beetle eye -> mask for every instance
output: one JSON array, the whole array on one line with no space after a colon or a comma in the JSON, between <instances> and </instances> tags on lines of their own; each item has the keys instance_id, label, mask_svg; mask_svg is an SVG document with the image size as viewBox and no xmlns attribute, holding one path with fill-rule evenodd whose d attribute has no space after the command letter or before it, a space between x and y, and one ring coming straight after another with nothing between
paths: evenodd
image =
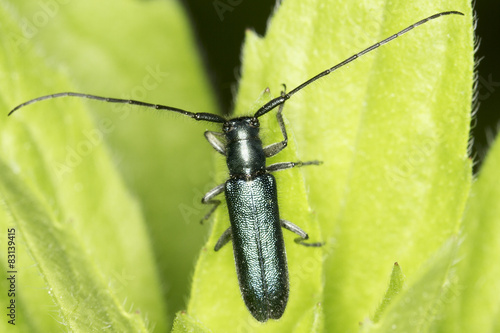
<instances>
[{"instance_id":1,"label":"beetle eye","mask_svg":"<svg viewBox=\"0 0 500 333\"><path fill-rule=\"evenodd\" d=\"M226 133L227 133L233 129L233 126L232 125L228 123L224 123L223 128L223 132Z\"/></svg>"},{"instance_id":2,"label":"beetle eye","mask_svg":"<svg viewBox=\"0 0 500 333\"><path fill-rule=\"evenodd\" d=\"M257 127L261 127L260 126L259 122L257 118L252 118L250 122L250 125L257 128Z\"/></svg>"}]
</instances>

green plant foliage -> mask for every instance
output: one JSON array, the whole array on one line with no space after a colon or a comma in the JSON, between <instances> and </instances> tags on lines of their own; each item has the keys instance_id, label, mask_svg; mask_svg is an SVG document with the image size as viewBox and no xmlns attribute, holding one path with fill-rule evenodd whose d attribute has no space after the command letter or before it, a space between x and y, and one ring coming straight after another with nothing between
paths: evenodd
<instances>
[{"instance_id":1,"label":"green plant foliage","mask_svg":"<svg viewBox=\"0 0 500 333\"><path fill-rule=\"evenodd\" d=\"M457 243L457 239L451 239L436 253L434 257L424 264L424 268L418 272L419 276L414 283L392 302L383 314L383 319L373 326L369 321L362 324L363 332L387 332L391 331L412 332L433 332L430 328L434 323L435 319L442 310L443 300L447 292L446 288L450 288L450 284L448 280L450 270L453 260L456 256Z\"/></svg>"},{"instance_id":2,"label":"green plant foliage","mask_svg":"<svg viewBox=\"0 0 500 333\"><path fill-rule=\"evenodd\" d=\"M172 328L172 333L190 332L195 333L200 333L208 331L208 329L200 327L200 323L196 320L188 315L184 312L179 312L175 319L173 329Z\"/></svg>"},{"instance_id":3,"label":"green plant foliage","mask_svg":"<svg viewBox=\"0 0 500 333\"><path fill-rule=\"evenodd\" d=\"M499 302L498 241L498 185L499 143L471 191L471 162L467 155L473 76L472 10L468 1L309 1L285 0L274 13L264 38L247 31L235 115L253 114L258 106L255 102L267 86L276 97L286 84L288 91L328 67L423 18L443 10L461 10L466 16L451 15L434 20L377 49L293 96L286 104L284 114L290 140L288 148L268 162L322 160L324 164L276 173L281 215L306 230L312 241L325 241L324 248L304 248L293 243L294 235L285 231L290 277L290 298L283 318L263 324L256 321L244 306L238 287L231 244L215 253L212 247L229 224L225 203L217 210L211 236L197 255L203 231L197 222L208 209L198 205L210 179L222 183L227 176L221 156L214 174L207 175L213 154L201 135L206 126L183 118L117 106L64 99L36 104L0 123L0 237L6 239L6 229L15 225L18 235L19 263L24 275L19 294L19 328L30 332L111 330L118 331L166 331L176 310L173 332L447 332L494 331ZM200 112L216 112L183 12L175 2L114 0L104 5L94 0L60 5L45 26L29 24L41 8L37 3L0 0L0 31L3 36L0 63L0 104L5 113L19 102L48 93L70 90L152 101ZM273 111L260 119L265 144L282 139ZM183 304L194 256L198 255L187 306ZM6 265L5 252L0 251L1 264Z\"/></svg>"},{"instance_id":4,"label":"green plant foliage","mask_svg":"<svg viewBox=\"0 0 500 333\"><path fill-rule=\"evenodd\" d=\"M134 314L126 311L110 286L103 280L100 269L91 262L91 252L87 251L73 228L63 228L60 224L65 222L60 221L49 212L44 201L36 197L36 193L29 190L26 183L21 180L2 162L0 169L2 174L1 193L3 194L7 210L14 221L9 227L15 227L17 233L22 235L22 242L17 242L17 246L26 246L47 285L47 293L51 295L59 322L75 331L82 332L95 328L102 330L109 327L112 322L114 331L125 332L147 332L145 324L139 313ZM36 277L28 277L28 282L21 272L18 275L18 301L23 307L40 306L40 304L30 304L30 295L25 293L26 284L31 280L37 281ZM18 316L22 318L22 326L35 327L30 318L25 319L24 315L18 312ZM44 329L54 327L50 321L46 320L42 324ZM113 262L120 261L119 256L108 254ZM147 278L145 282L157 284L154 278ZM22 262L18 261L20 271L24 268Z\"/></svg>"},{"instance_id":5,"label":"green plant foliage","mask_svg":"<svg viewBox=\"0 0 500 333\"><path fill-rule=\"evenodd\" d=\"M493 145L476 181L473 185L462 227L462 240L455 274L453 276L454 283L453 288L445 300L447 305L443 316L447 317L440 325L445 328L441 331L470 332L474 331L489 332L499 332L498 313L500 305L500 269L499 265L500 245L499 237L500 233L500 178L498 170L500 170L500 142L498 138Z\"/></svg>"},{"instance_id":6,"label":"green plant foliage","mask_svg":"<svg viewBox=\"0 0 500 333\"><path fill-rule=\"evenodd\" d=\"M403 290L405 278L401 268L398 263L395 263L392 271L389 285L382 301L380 305L377 309L373 318L373 322L378 322L382 314L386 308L391 302L393 298Z\"/></svg>"},{"instance_id":7,"label":"green plant foliage","mask_svg":"<svg viewBox=\"0 0 500 333\"><path fill-rule=\"evenodd\" d=\"M205 232L198 223L202 210L191 202L200 200L190 188L205 186L209 178L200 171L210 166L210 151L203 146L200 127L175 116L161 117L156 113L101 103L67 99L48 101L31 106L6 119L7 112L20 102L40 95L62 91L80 91L105 95L150 100L213 113L213 105L186 21L178 3L130 1L51 2L50 8L43 2L0 1L1 35L0 76L2 87L0 104L4 118L0 122L1 147L0 158L7 171L1 173L1 205L2 244L8 227L18 227L19 274L18 327L27 327L26 331L55 332L65 325L67 330L86 332L110 327L119 332L138 331L137 327L166 331L171 324L172 312L185 306L182 301L189 289L188 276L199 248L190 244L200 242ZM182 215L179 205L182 201L189 215ZM38 210L45 214L36 220L30 220ZM92 120L82 106L92 107ZM191 146L201 146L201 152L191 151ZM46 233L36 233L43 225ZM166 235L177 235L166 242ZM86 306L94 301L93 309ZM174 255L181 250L184 256ZM193 176L177 176L185 173Z\"/></svg>"},{"instance_id":8,"label":"green plant foliage","mask_svg":"<svg viewBox=\"0 0 500 333\"><path fill-rule=\"evenodd\" d=\"M277 173L281 215L304 228L313 239L323 239L327 245L320 250L296 246L290 241L293 235L286 235L291 283L290 301L283 319L260 326L245 309L235 285L228 285L226 278L236 281L235 269L223 264L231 261L231 248L215 255L209 250L227 226L227 218L221 213L207 247L197 264L188 312L216 332L228 327L258 331L317 331L327 327L327 332L353 332L359 329L358 323L374 313L386 290L388 270L395 261L401 264L415 292L423 291L413 286L415 276L434 267L429 261L458 230L470 186L471 168L467 147L472 89L472 41L471 19L470 14L437 19L386 45L300 92L287 102L284 113L291 138L290 146L271 161L322 159L324 165ZM248 31L244 51L243 71L236 107L236 115L249 114L254 101L265 87L270 87L273 96L277 96L285 82L289 90L328 67L421 19L440 11L453 9L471 13L468 2L393 2L377 1L349 3L334 1L285 1L275 14L263 39ZM280 135L273 113L261 119L264 132L266 142L279 141ZM432 285L438 290L446 275L448 265ZM204 305L207 299L212 301L209 309ZM379 325L386 324L383 314Z\"/></svg>"}]
</instances>

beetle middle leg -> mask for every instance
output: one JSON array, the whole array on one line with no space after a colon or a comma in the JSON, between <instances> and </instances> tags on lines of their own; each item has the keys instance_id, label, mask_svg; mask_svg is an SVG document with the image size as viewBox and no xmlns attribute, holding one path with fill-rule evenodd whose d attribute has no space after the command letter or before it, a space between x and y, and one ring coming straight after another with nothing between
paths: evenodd
<instances>
[{"instance_id":1,"label":"beetle middle leg","mask_svg":"<svg viewBox=\"0 0 500 333\"><path fill-rule=\"evenodd\" d=\"M308 234L299 227L293 223L287 220L281 219L280 222L282 227L298 235L299 237L294 240L296 243L304 246L313 247L319 247L323 245L325 244L321 242L309 243L308 243L304 241L309 239L309 238Z\"/></svg>"},{"instance_id":2,"label":"beetle middle leg","mask_svg":"<svg viewBox=\"0 0 500 333\"><path fill-rule=\"evenodd\" d=\"M270 165L266 167L267 172L272 172L284 170L296 167L300 167L310 165L319 165L323 163L324 162L320 161L314 160L315 161L301 162L302 161L294 162L281 162L273 164Z\"/></svg>"},{"instance_id":3,"label":"beetle middle leg","mask_svg":"<svg viewBox=\"0 0 500 333\"><path fill-rule=\"evenodd\" d=\"M224 192L224 185L226 184L220 184L206 193L204 197L202 198L201 202L204 204L212 204L213 206L209 212L204 216L200 222L202 225L204 221L208 220L213 213L220 204L221 202L220 200L212 199L216 196Z\"/></svg>"},{"instance_id":4,"label":"beetle middle leg","mask_svg":"<svg viewBox=\"0 0 500 333\"><path fill-rule=\"evenodd\" d=\"M202 204L213 204L212 208L203 218L200 222L202 225L204 221L209 219L210 217L220 204L221 202L220 200L212 199L216 196L224 192L225 183L224 183L217 186L209 191L205 195L202 199ZM229 242L232 238L232 232L230 226L220 237L215 245L214 250L217 251Z\"/></svg>"}]
</instances>

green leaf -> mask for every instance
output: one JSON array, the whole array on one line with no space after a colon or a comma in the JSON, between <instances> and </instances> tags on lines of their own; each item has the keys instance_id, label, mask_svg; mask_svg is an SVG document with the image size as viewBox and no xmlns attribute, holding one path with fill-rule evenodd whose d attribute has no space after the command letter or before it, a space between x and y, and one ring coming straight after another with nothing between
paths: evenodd
<instances>
[{"instance_id":1,"label":"green leaf","mask_svg":"<svg viewBox=\"0 0 500 333\"><path fill-rule=\"evenodd\" d=\"M30 190L28 184L14 174L2 161L0 165L0 170L3 176L0 185L0 190L8 212L11 216L14 223L3 227L4 231L8 227L13 238L13 248L24 245L28 248L33 261L38 267L39 273L46 282L48 294L52 296L54 312L59 322L72 331L83 332L94 329L103 330L111 327L118 332L146 332L146 325L138 307L135 314L124 309L125 304L115 294L116 286L108 286L108 281L102 277L102 268L92 263L92 257L71 225L65 228L61 226L65 223L52 215L46 201L36 197L36 193ZM25 278L24 265L19 259L16 264L8 269L16 272L9 275L10 283L14 283L15 287L10 286L20 297L11 297L23 307L41 306L39 304L30 305L30 295L25 293L31 279L36 281L36 277ZM113 284L124 283L118 279L132 279L131 272L125 265L129 264L125 262L122 272L113 272L123 276L117 276ZM17 311L17 322L21 321L23 326L34 328L36 319L25 319L23 311ZM41 331L56 329L52 323L48 322L35 329ZM119 261L118 255L107 252L113 266ZM155 285L157 281L148 277L144 282ZM4 240L8 237L4 234ZM140 302L140 298L134 297ZM125 285L119 287L129 287Z\"/></svg>"},{"instance_id":2,"label":"green leaf","mask_svg":"<svg viewBox=\"0 0 500 333\"><path fill-rule=\"evenodd\" d=\"M500 308L500 268L498 264L500 257L500 177L498 171L500 167L500 141L498 137L490 150L487 158L480 171L478 179L473 185L468 204L468 208L463 222L463 240L459 254L460 261L457 268L456 286L454 290L453 300L448 303L443 315L445 318L442 324L442 332L469 332L473 331L488 332L498 332L498 312Z\"/></svg>"},{"instance_id":3,"label":"green leaf","mask_svg":"<svg viewBox=\"0 0 500 333\"><path fill-rule=\"evenodd\" d=\"M431 328L436 318L443 309L452 286L448 279L453 266L452 265L456 255L458 244L456 237L453 237L436 253L435 257L431 258L418 273L414 281L410 281L410 287L406 290L398 295L391 303L386 311L382 315L381 320L375 324L368 322L363 323L362 328L362 332L388 332L392 331L399 332L435 332Z\"/></svg>"},{"instance_id":4,"label":"green leaf","mask_svg":"<svg viewBox=\"0 0 500 333\"><path fill-rule=\"evenodd\" d=\"M397 261L394 265L391 275L389 285L383 299L381 303L377 309L373 318L373 322L379 322L380 318L389 304L391 304L392 300L403 290L405 279L404 275Z\"/></svg>"},{"instance_id":5,"label":"green leaf","mask_svg":"<svg viewBox=\"0 0 500 333\"><path fill-rule=\"evenodd\" d=\"M306 88L286 102L284 116L290 138L289 147L269 162L322 160L325 164L277 173L281 216L301 226L313 240L324 240L327 245L321 249L303 248L291 242L293 236L285 232L291 283L290 300L284 317L261 326L248 314L238 293L231 250L227 248L215 254L211 250L220 234L228 227L227 215L222 208L217 216L214 232L199 259L195 272L188 313L214 331L246 329L253 331L314 331L323 326L330 332L353 332L359 329L358 324L373 313L384 296L388 268L396 261L405 267L405 275L411 279L428 268L425 264L458 229L471 182L471 164L467 154L472 88L473 53L471 4L465 1L367 2L348 3L337 1L284 1L273 17L263 39L248 31L244 49L243 68L236 106L236 115L253 114L254 102L266 87L270 87L273 96L278 96L284 82L289 91L312 76L425 17L446 10L461 10L466 16L445 16L425 24ZM282 138L273 112L261 118L265 145ZM315 318L324 318L324 323L316 325ZM322 314L313 311L319 303Z\"/></svg>"},{"instance_id":6,"label":"green leaf","mask_svg":"<svg viewBox=\"0 0 500 333\"><path fill-rule=\"evenodd\" d=\"M209 145L203 146L202 126L178 117L158 117L159 113L95 102L66 99L41 102L24 109L7 118L8 111L21 102L41 95L63 91L78 91L108 96L137 98L207 112L214 112L214 105L187 22L177 2L108 1L62 2L22 2L0 1L0 30L3 37L0 58L2 89L0 103L4 119L0 121L1 148L0 159L8 171L0 173L2 187L0 212L2 239L8 227L18 227L20 266L18 326L32 332L60 331L62 327L74 331L101 330L103 323L118 331L138 331L137 327L166 331L177 309L183 308L193 262L207 228L200 227L198 221L205 209L198 206L199 196L191 188L201 193L208 177L202 170L211 165ZM41 219L47 227L46 234L33 234L43 226L33 227ZM93 110L93 120L85 113L84 104ZM43 212L43 217L33 220L36 211ZM93 307L83 307L97 298ZM202 151L188 149L198 145ZM2 293L2 305L8 298ZM192 215L182 214L182 207ZM67 276L67 280L59 281L60 276ZM44 255L52 249L54 255Z\"/></svg>"},{"instance_id":7,"label":"green leaf","mask_svg":"<svg viewBox=\"0 0 500 333\"><path fill-rule=\"evenodd\" d=\"M205 328L201 328L200 323L193 318L188 315L183 311L177 313L173 326L172 333L176 333L189 332L195 333L210 332Z\"/></svg>"}]
</instances>

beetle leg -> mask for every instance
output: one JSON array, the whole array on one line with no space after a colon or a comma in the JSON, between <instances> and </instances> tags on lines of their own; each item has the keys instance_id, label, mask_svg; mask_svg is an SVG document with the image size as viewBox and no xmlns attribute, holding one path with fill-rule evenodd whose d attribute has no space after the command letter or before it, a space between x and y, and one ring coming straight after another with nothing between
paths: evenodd
<instances>
[{"instance_id":1,"label":"beetle leg","mask_svg":"<svg viewBox=\"0 0 500 333\"><path fill-rule=\"evenodd\" d=\"M218 251L220 249L230 241L231 241L232 237L232 234L231 227L227 228L218 240L214 248L214 251Z\"/></svg>"},{"instance_id":2,"label":"beetle leg","mask_svg":"<svg viewBox=\"0 0 500 333\"><path fill-rule=\"evenodd\" d=\"M279 107L276 115L279 126L281 131L284 138L284 140L279 142L275 143L263 148L266 158L271 157L277 154L287 146L288 139L285 125L283 120L282 113L284 106L284 101ZM283 91L281 92L281 96L285 95L286 93L286 86L287 85L283 84Z\"/></svg>"},{"instance_id":3,"label":"beetle leg","mask_svg":"<svg viewBox=\"0 0 500 333\"><path fill-rule=\"evenodd\" d=\"M226 155L225 144L217 137L224 137L224 134L217 132L209 131L205 131L204 134L205 137L210 144L216 151L225 156Z\"/></svg>"},{"instance_id":4,"label":"beetle leg","mask_svg":"<svg viewBox=\"0 0 500 333\"><path fill-rule=\"evenodd\" d=\"M206 193L204 197L202 198L201 202L204 204L210 204L214 205L210 211L204 216L200 222L202 225L204 221L209 219L212 214L219 205L221 201L213 199L216 196L224 192L224 185L226 184L220 184Z\"/></svg>"},{"instance_id":5,"label":"beetle leg","mask_svg":"<svg viewBox=\"0 0 500 333\"><path fill-rule=\"evenodd\" d=\"M288 139L286 130L282 115L281 114L285 104L281 104L278 110L276 115L278 123L282 133L284 140L270 145L263 148L266 157L270 157L275 155L277 154L287 146Z\"/></svg>"},{"instance_id":6,"label":"beetle leg","mask_svg":"<svg viewBox=\"0 0 500 333\"><path fill-rule=\"evenodd\" d=\"M303 241L310 239L309 238L308 234L299 227L291 222L283 219L281 219L280 222L282 227L298 235L299 237L294 240L296 243L304 246L315 247L319 247L323 245L325 244L320 242L312 243L307 243Z\"/></svg>"},{"instance_id":7,"label":"beetle leg","mask_svg":"<svg viewBox=\"0 0 500 333\"><path fill-rule=\"evenodd\" d=\"M266 167L267 172L272 172L284 170L296 167L300 167L310 165L319 165L323 163L324 162L320 161L314 160L315 161L301 162L302 161L294 162L281 162L273 164L270 165Z\"/></svg>"}]
</instances>

